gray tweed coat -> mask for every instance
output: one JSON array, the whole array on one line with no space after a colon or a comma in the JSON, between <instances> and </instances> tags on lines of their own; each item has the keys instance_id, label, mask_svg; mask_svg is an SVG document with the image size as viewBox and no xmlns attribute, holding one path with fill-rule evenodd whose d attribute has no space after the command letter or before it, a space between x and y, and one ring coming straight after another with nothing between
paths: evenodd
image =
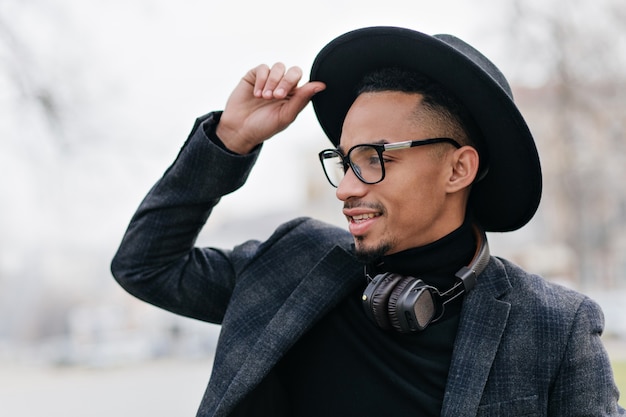
<instances>
[{"instance_id":1,"label":"gray tweed coat","mask_svg":"<svg viewBox=\"0 0 626 417\"><path fill-rule=\"evenodd\" d=\"M200 125L214 123L220 114L213 113L198 119L190 136L173 164L145 198L132 220L112 264L113 275L125 289L140 299L175 313L222 325L212 373L197 416L260 415L289 415L278 384L271 370L286 351L319 319L363 281L362 266L350 255L351 237L346 231L308 218L300 218L283 225L265 242L249 241L230 250L194 247L196 237L221 197L239 188L245 181L259 151L243 156L230 154L209 140ZM600 338L604 323L600 308L586 296L547 282L502 259L492 257L485 271L479 276L476 288L467 295L463 306L441 416L616 416L625 414L617 404L618 394L608 359Z\"/></svg>"}]
</instances>

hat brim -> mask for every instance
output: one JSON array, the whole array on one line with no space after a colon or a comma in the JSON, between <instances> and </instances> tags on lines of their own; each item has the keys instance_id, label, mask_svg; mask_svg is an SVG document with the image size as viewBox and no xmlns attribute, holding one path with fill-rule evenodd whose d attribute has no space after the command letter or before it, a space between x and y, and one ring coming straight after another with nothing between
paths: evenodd
<instances>
[{"instance_id":1,"label":"hat brim","mask_svg":"<svg viewBox=\"0 0 626 417\"><path fill-rule=\"evenodd\" d=\"M313 63L310 80L324 82L327 89L315 95L312 101L315 113L323 130L335 146L339 144L343 121L350 107L356 98L356 89L365 74L380 68L397 67L417 71L439 82L455 95L466 107L482 133L482 146L486 146L489 157L489 171L481 181L474 184L470 197L470 206L476 219L486 231L501 232L515 230L523 226L534 216L541 198L542 178L539 158L533 138L524 119L507 91L501 85L502 80L498 81L484 69L487 64L495 68L487 59L468 45L457 39L467 49L458 49L458 45L453 46L448 35L435 37L408 29L392 27L373 27L352 31L335 39L321 50Z\"/></svg>"}]
</instances>

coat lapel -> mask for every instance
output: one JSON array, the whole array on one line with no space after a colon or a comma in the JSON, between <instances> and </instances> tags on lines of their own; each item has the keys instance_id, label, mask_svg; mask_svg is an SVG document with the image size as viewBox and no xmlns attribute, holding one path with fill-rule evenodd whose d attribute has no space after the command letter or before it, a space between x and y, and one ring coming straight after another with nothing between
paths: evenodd
<instances>
[{"instance_id":1,"label":"coat lapel","mask_svg":"<svg viewBox=\"0 0 626 417\"><path fill-rule=\"evenodd\" d=\"M306 276L286 300L262 333L228 388L216 413L218 415L229 410L223 409L245 395L266 376L286 351L316 322L363 281L362 266L343 248L336 246Z\"/></svg>"},{"instance_id":2,"label":"coat lapel","mask_svg":"<svg viewBox=\"0 0 626 417\"><path fill-rule=\"evenodd\" d=\"M464 304L460 323L453 353L441 416L457 417L464 416L476 416L481 398L509 316L510 304L499 300L501 296L511 288L504 269L500 266L498 261L492 258L487 268L479 278L477 287L468 294Z\"/></svg>"}]
</instances>

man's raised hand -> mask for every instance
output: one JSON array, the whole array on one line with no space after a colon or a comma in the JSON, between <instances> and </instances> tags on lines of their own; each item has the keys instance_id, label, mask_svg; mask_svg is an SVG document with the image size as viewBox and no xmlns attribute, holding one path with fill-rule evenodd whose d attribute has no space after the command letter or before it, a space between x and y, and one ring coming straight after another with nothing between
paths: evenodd
<instances>
[{"instance_id":1,"label":"man's raised hand","mask_svg":"<svg viewBox=\"0 0 626 417\"><path fill-rule=\"evenodd\" d=\"M283 63L276 63L271 68L263 64L251 69L241 80L229 98L217 128L217 135L229 150L242 154L247 153L260 143L281 131L291 124L314 95L325 88L325 84L321 82L307 82L298 88L298 84L302 77L302 71L298 66L287 69Z\"/></svg>"}]
</instances>

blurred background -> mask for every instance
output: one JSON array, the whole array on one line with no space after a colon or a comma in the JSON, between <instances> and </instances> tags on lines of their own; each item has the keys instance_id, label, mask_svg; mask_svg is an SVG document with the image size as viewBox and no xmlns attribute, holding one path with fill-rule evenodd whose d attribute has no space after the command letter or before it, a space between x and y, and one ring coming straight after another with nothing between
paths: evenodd
<instances>
[{"instance_id":1,"label":"blurred background","mask_svg":"<svg viewBox=\"0 0 626 417\"><path fill-rule=\"evenodd\" d=\"M0 415L16 416L194 415L209 376L218 327L175 316L135 300L120 289L110 275L109 264L129 220L143 196L174 159L197 116L222 108L231 90L251 66L278 61L301 66L307 74L317 51L333 38L349 30L370 25L401 25L429 33L452 33L474 45L497 64L511 81L517 101L535 136L544 169L544 195L538 214L530 224L515 233L490 235L492 251L550 279L588 294L602 305L606 318L605 342L615 367L622 392L626 389L626 187L626 4L621 0L491 0L422 2L414 1L326 0L304 3L282 0L251 1L77 0L0 0ZM326 183L315 154L328 144L309 107L290 128L267 144L246 186L222 200L197 244L227 247L251 238L264 239L280 222L305 214L345 226L333 190Z\"/></svg>"}]
</instances>

